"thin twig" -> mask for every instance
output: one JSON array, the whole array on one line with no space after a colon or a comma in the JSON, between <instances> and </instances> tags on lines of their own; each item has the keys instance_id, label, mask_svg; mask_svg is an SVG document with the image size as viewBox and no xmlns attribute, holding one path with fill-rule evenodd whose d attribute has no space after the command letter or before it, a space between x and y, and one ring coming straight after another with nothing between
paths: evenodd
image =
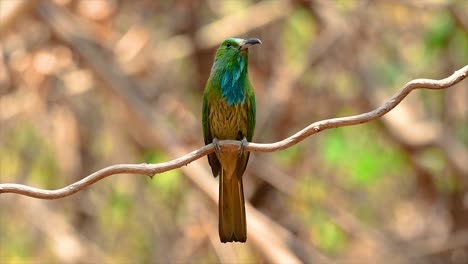
<instances>
[{"instance_id":1,"label":"thin twig","mask_svg":"<svg viewBox=\"0 0 468 264\"><path fill-rule=\"evenodd\" d=\"M250 143L244 149L253 152L272 152L288 148L300 142L310 136L326 129L355 125L369 122L383 116L396 106L412 91L416 89L445 89L452 86L466 78L468 74L468 64L448 77L440 80L422 79L416 79L409 82L396 94L389 100L379 107L369 112L357 115L345 117L324 120L313 123L295 134L283 140L273 143L268 144ZM85 188L102 179L112 175L121 174L141 174L149 176L179 168L215 151L212 143L203 147L176 159L167 162L156 164L120 164L104 168L86 177L79 181L60 189L54 190L46 190L32 187L20 184L0 184L0 193L14 193L41 199L57 199L71 195ZM241 142L232 140L224 140L219 142L222 151L238 151Z\"/></svg>"}]
</instances>

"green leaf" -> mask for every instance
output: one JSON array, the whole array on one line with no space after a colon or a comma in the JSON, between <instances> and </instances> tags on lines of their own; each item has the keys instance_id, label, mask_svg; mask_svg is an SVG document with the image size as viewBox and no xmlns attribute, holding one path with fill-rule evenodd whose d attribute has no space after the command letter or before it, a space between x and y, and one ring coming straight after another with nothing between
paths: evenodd
<instances>
[{"instance_id":1,"label":"green leaf","mask_svg":"<svg viewBox=\"0 0 468 264\"><path fill-rule=\"evenodd\" d=\"M326 135L322 141L320 147L326 164L333 168L341 177L344 177L345 181L353 185L365 187L371 186L387 175L391 175L398 174L403 168L403 160L398 151L388 144L378 138L378 134L375 127L371 125L358 128L337 129Z\"/></svg>"},{"instance_id":2,"label":"green leaf","mask_svg":"<svg viewBox=\"0 0 468 264\"><path fill-rule=\"evenodd\" d=\"M273 157L274 161L284 165L289 166L296 162L301 155L300 155L302 151L302 147L298 144L279 152L274 152Z\"/></svg>"},{"instance_id":3,"label":"green leaf","mask_svg":"<svg viewBox=\"0 0 468 264\"><path fill-rule=\"evenodd\" d=\"M341 250L345 248L347 242L345 233L334 223L325 215L321 213L315 214L314 221L313 236L318 243L318 246L330 254L337 253Z\"/></svg>"},{"instance_id":4,"label":"green leaf","mask_svg":"<svg viewBox=\"0 0 468 264\"><path fill-rule=\"evenodd\" d=\"M442 12L435 17L435 18L431 23L425 35L426 48L431 52L437 51L444 48L447 44L455 28L455 24L453 20L451 15L447 12Z\"/></svg>"},{"instance_id":5,"label":"green leaf","mask_svg":"<svg viewBox=\"0 0 468 264\"><path fill-rule=\"evenodd\" d=\"M172 171L165 172L157 175L152 179L152 183L159 191L163 192L163 195L169 196L179 189L182 181L182 176L179 170L170 170ZM164 162L170 159L168 156L161 152L155 151L151 151L144 154L144 159L146 163L157 163Z\"/></svg>"},{"instance_id":6,"label":"green leaf","mask_svg":"<svg viewBox=\"0 0 468 264\"><path fill-rule=\"evenodd\" d=\"M299 8L292 12L292 13L288 18L285 25L284 30L283 46L284 46L286 54L287 63L294 67L301 65L306 59L304 55L308 49L312 39L316 31L315 20L307 10Z\"/></svg>"}]
</instances>

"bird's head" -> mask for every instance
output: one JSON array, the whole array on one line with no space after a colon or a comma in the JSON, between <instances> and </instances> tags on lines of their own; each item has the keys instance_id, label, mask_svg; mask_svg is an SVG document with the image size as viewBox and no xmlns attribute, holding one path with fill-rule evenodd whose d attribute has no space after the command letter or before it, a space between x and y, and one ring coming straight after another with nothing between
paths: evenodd
<instances>
[{"instance_id":1,"label":"bird's head","mask_svg":"<svg viewBox=\"0 0 468 264\"><path fill-rule=\"evenodd\" d=\"M215 62L219 62L227 64L231 64L237 61L240 62L241 59L247 59L248 55L248 48L253 45L261 44L261 41L257 38L250 38L246 39L238 38L229 38L225 39L218 49L215 58Z\"/></svg>"},{"instance_id":2,"label":"bird's head","mask_svg":"<svg viewBox=\"0 0 468 264\"><path fill-rule=\"evenodd\" d=\"M239 38L228 38L221 44L216 53L215 58L210 77L211 81L218 83L221 88L223 97L227 99L228 105L238 104L244 102L245 98L245 83L247 81L248 48L253 45L261 44L260 40L256 38L243 39Z\"/></svg>"}]
</instances>

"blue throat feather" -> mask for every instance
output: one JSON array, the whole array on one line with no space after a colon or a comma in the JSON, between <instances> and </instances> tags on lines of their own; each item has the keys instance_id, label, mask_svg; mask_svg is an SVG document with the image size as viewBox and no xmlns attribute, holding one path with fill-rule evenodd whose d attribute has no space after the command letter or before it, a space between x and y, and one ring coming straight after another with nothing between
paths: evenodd
<instances>
[{"instance_id":1,"label":"blue throat feather","mask_svg":"<svg viewBox=\"0 0 468 264\"><path fill-rule=\"evenodd\" d=\"M247 72L246 63L246 59L240 56L230 65L224 66L221 74L220 83L223 99L224 97L226 101L229 106L240 104L238 103L244 104L246 95L245 94L245 89L243 88L246 80L246 70Z\"/></svg>"}]
</instances>

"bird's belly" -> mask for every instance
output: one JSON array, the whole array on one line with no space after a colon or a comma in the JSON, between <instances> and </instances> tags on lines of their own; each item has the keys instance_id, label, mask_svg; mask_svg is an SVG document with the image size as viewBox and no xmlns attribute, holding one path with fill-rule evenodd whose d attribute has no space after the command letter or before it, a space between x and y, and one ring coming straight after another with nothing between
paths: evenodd
<instances>
[{"instance_id":1,"label":"bird's belly","mask_svg":"<svg viewBox=\"0 0 468 264\"><path fill-rule=\"evenodd\" d=\"M235 140L240 140L247 136L247 127L248 121L246 106L241 104L229 106L225 102L221 101L211 106L210 116L211 132L213 137L222 140L230 139ZM218 155L217 156L223 168L227 173L227 177L233 175L237 165L237 161L239 153L235 151L231 152L223 152Z\"/></svg>"},{"instance_id":2,"label":"bird's belly","mask_svg":"<svg viewBox=\"0 0 468 264\"><path fill-rule=\"evenodd\" d=\"M240 140L247 136L247 126L248 122L247 111L245 105L240 104L229 106L223 101L219 101L212 106L209 114L209 118L211 121L211 130L212 136L220 140L229 139L236 140Z\"/></svg>"}]
</instances>

